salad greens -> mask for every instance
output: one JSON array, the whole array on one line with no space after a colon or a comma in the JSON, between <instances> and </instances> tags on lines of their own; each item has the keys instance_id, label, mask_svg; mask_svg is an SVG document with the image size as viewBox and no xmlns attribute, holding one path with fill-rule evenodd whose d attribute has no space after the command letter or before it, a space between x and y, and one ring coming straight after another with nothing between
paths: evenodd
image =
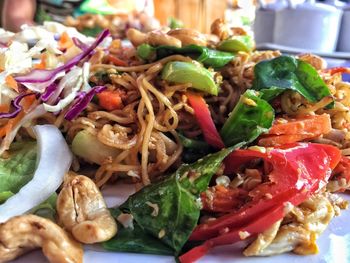
<instances>
[{"instance_id":1,"label":"salad greens","mask_svg":"<svg viewBox=\"0 0 350 263\"><path fill-rule=\"evenodd\" d=\"M236 56L232 53L206 48L206 47L194 45L190 45L180 48L172 46L160 46L154 47L147 44L141 44L137 49L137 55L141 58L148 61L152 60L156 60L172 55L178 54L190 56L199 62L203 63L206 67L220 68L224 66L232 60Z\"/></svg>"},{"instance_id":2,"label":"salad greens","mask_svg":"<svg viewBox=\"0 0 350 263\"><path fill-rule=\"evenodd\" d=\"M178 84L182 84L191 83L191 87L201 91L203 91L213 95L218 95L218 86L215 82L213 75L213 73L208 70L200 65L188 62L173 61L167 63L162 70L161 75L161 79Z\"/></svg>"},{"instance_id":3,"label":"salad greens","mask_svg":"<svg viewBox=\"0 0 350 263\"><path fill-rule=\"evenodd\" d=\"M26 184L32 179L36 167L37 145L35 141L28 141L24 142L16 142L12 144L7 157L0 157L0 204L4 203L9 198L15 194ZM56 211L55 211L57 194L53 193L46 201L31 210L30 213L36 214L54 220Z\"/></svg>"},{"instance_id":4,"label":"salad greens","mask_svg":"<svg viewBox=\"0 0 350 263\"><path fill-rule=\"evenodd\" d=\"M133 228L128 227L128 228L123 227L119 222L118 225L118 232L116 236L110 240L102 244L105 249L113 251L117 251L137 253L144 253L162 255L174 255L174 251L170 247L165 244L159 239L147 233L134 221L133 224ZM116 219L122 212L120 209L116 208L111 210L112 216Z\"/></svg>"},{"instance_id":5,"label":"salad greens","mask_svg":"<svg viewBox=\"0 0 350 263\"><path fill-rule=\"evenodd\" d=\"M248 90L241 96L239 101L231 113L221 129L220 134L226 145L230 146L242 141L249 143L253 141L261 134L268 131L269 128L271 127L274 120L274 111L272 107L268 102L263 99L259 98L258 93L252 90Z\"/></svg>"},{"instance_id":6,"label":"salad greens","mask_svg":"<svg viewBox=\"0 0 350 263\"><path fill-rule=\"evenodd\" d=\"M33 174L35 170L37 150L36 143L34 142L14 142L11 146L6 159L3 157L0 158L0 194L9 197L10 193L15 194L26 184L32 179Z\"/></svg>"},{"instance_id":7,"label":"salad greens","mask_svg":"<svg viewBox=\"0 0 350 263\"><path fill-rule=\"evenodd\" d=\"M212 177L220 166L223 159L234 149L240 145L229 148L205 157L192 164L183 164L175 173L163 180L145 187L133 195L123 204L118 208L124 213L132 214L137 227L133 229L137 231L143 230L146 239L138 242L139 253L148 251L147 245L149 241L148 235L158 239L164 244L171 248L174 255L179 253L197 224L199 218L201 206L198 200L199 194L207 188ZM119 251L125 251L125 243L130 242L136 234L135 232L129 236L129 242L127 239L122 242L118 241L119 236L104 243L104 248Z\"/></svg>"},{"instance_id":8,"label":"salad greens","mask_svg":"<svg viewBox=\"0 0 350 263\"><path fill-rule=\"evenodd\" d=\"M291 56L281 56L270 60L262 61L255 65L254 70L255 77L252 88L261 92L262 94L262 98L269 101L288 89L293 90L301 94L310 102L316 102L327 96L331 96L329 89L325 83L321 78L315 68L308 63Z\"/></svg>"}]
</instances>

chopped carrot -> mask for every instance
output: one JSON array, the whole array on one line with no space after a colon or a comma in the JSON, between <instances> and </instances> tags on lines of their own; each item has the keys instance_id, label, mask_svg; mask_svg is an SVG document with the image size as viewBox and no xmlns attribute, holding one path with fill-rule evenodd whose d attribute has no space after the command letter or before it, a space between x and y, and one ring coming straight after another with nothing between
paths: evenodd
<instances>
[{"instance_id":1,"label":"chopped carrot","mask_svg":"<svg viewBox=\"0 0 350 263\"><path fill-rule=\"evenodd\" d=\"M14 78L10 75L7 75L5 79L5 82L7 86L13 89L18 92L18 84Z\"/></svg>"},{"instance_id":2,"label":"chopped carrot","mask_svg":"<svg viewBox=\"0 0 350 263\"><path fill-rule=\"evenodd\" d=\"M61 49L67 49L73 46L74 44L73 40L70 37L67 32L63 32L61 35L59 42L58 40L58 45L60 48Z\"/></svg>"},{"instance_id":3,"label":"chopped carrot","mask_svg":"<svg viewBox=\"0 0 350 263\"><path fill-rule=\"evenodd\" d=\"M308 139L312 139L314 138L309 136L311 135L296 134L292 134L294 135L272 135L261 138L258 142L258 145L266 147L278 146L286 144L289 144L301 141Z\"/></svg>"},{"instance_id":4,"label":"chopped carrot","mask_svg":"<svg viewBox=\"0 0 350 263\"><path fill-rule=\"evenodd\" d=\"M106 57L109 62L111 62L116 66L127 66L127 63L124 61L115 56L111 55L107 55L107 57Z\"/></svg>"},{"instance_id":5,"label":"chopped carrot","mask_svg":"<svg viewBox=\"0 0 350 263\"><path fill-rule=\"evenodd\" d=\"M293 119L276 119L268 134L280 135L285 134L309 134L313 136L317 135L326 134L330 132L331 128L331 120L329 114L323 114L321 115L309 115Z\"/></svg>"},{"instance_id":6,"label":"chopped carrot","mask_svg":"<svg viewBox=\"0 0 350 263\"><path fill-rule=\"evenodd\" d=\"M4 126L0 127L0 137L3 137L7 135L12 129L24 116L27 111L33 103L35 100L35 96L33 93L33 95L25 97L22 101L21 104L23 108L23 110L14 118L9 120ZM1 108L2 106L5 110L5 106L7 106L7 111L9 110L9 106L7 105L0 105Z\"/></svg>"},{"instance_id":7,"label":"chopped carrot","mask_svg":"<svg viewBox=\"0 0 350 263\"><path fill-rule=\"evenodd\" d=\"M97 96L99 100L99 105L103 108L109 111L110 111L122 108L123 104L122 102L122 98L123 92L119 90L109 91L110 90L106 90L99 93L98 92Z\"/></svg>"},{"instance_id":8,"label":"chopped carrot","mask_svg":"<svg viewBox=\"0 0 350 263\"><path fill-rule=\"evenodd\" d=\"M34 68L37 69L46 69L46 63L47 55L46 53L42 53L41 55L41 59L40 63L34 65Z\"/></svg>"},{"instance_id":9,"label":"chopped carrot","mask_svg":"<svg viewBox=\"0 0 350 263\"><path fill-rule=\"evenodd\" d=\"M0 104L0 112L8 112L9 110L9 105L7 104Z\"/></svg>"},{"instance_id":10,"label":"chopped carrot","mask_svg":"<svg viewBox=\"0 0 350 263\"><path fill-rule=\"evenodd\" d=\"M310 115L301 117L294 119L276 119L268 134L261 136L258 142L259 145L266 146L273 146L280 145L313 139L321 135L329 133L332 129L330 116L327 114L320 115Z\"/></svg>"}]
</instances>

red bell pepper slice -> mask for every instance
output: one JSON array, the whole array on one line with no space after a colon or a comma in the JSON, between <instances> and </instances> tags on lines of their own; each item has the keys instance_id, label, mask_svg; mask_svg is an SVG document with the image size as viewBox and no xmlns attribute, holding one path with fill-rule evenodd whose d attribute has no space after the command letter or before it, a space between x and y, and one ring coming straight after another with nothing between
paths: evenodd
<instances>
[{"instance_id":1,"label":"red bell pepper slice","mask_svg":"<svg viewBox=\"0 0 350 263\"><path fill-rule=\"evenodd\" d=\"M193 108L196 119L203 133L206 142L210 145L218 149L224 148L225 146L216 128L212 118L207 104L202 96L193 93L187 92L186 95L191 106Z\"/></svg>"},{"instance_id":2,"label":"red bell pepper slice","mask_svg":"<svg viewBox=\"0 0 350 263\"><path fill-rule=\"evenodd\" d=\"M273 169L269 176L270 182L263 183L248 193L253 199L237 211L233 211L212 221L197 226L191 235L190 240L206 240L202 245L191 250L179 258L184 263L195 261L202 256L213 247L220 245L231 244L240 240L240 233L247 232L251 235L255 235L264 231L285 215L287 204L298 205L305 200L312 194L316 192L326 184L331 174L331 170L335 168L341 157L341 151L335 147L328 145L318 144L300 143L264 151L248 150L238 150L232 153L225 163L229 170L234 171L239 168L238 162L234 160L239 157L241 161L251 160L257 158L262 158L271 165ZM229 167L230 160L234 161L233 167Z\"/></svg>"},{"instance_id":3,"label":"red bell pepper slice","mask_svg":"<svg viewBox=\"0 0 350 263\"><path fill-rule=\"evenodd\" d=\"M330 73L328 74L333 75L339 73L350 74L350 68L344 67L335 67L333 68L325 69L324 72L326 73Z\"/></svg>"}]
</instances>

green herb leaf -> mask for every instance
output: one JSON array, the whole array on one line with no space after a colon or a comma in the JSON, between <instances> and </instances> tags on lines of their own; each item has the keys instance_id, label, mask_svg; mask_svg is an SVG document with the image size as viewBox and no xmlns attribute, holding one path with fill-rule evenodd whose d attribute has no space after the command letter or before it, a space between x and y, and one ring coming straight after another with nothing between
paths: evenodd
<instances>
[{"instance_id":1,"label":"green herb leaf","mask_svg":"<svg viewBox=\"0 0 350 263\"><path fill-rule=\"evenodd\" d=\"M199 193L205 190L208 186L210 180L221 164L223 160L234 148L229 148L203 158L195 163L190 165L186 164L182 165L176 172L164 180L147 186L142 189L130 197L124 204L119 207L122 212L131 214L136 222L145 233L149 234L158 239L171 248L172 248L176 255L181 249L189 237L196 225L199 218L201 205L198 201ZM158 207L156 213L154 207ZM119 237L117 233L116 239Z\"/></svg>"},{"instance_id":2,"label":"green herb leaf","mask_svg":"<svg viewBox=\"0 0 350 263\"><path fill-rule=\"evenodd\" d=\"M239 101L229 116L221 130L220 134L226 145L230 146L240 142L244 142L249 143L253 141L261 134L268 131L272 125L274 118L274 111L271 105L266 101L258 97L255 91L251 90L248 90L241 96Z\"/></svg>"},{"instance_id":3,"label":"green herb leaf","mask_svg":"<svg viewBox=\"0 0 350 263\"><path fill-rule=\"evenodd\" d=\"M20 189L23 186L31 180L35 170L36 162L36 142L18 142L12 144L8 154L7 158L0 158L0 192L8 192L17 193Z\"/></svg>"},{"instance_id":4,"label":"green herb leaf","mask_svg":"<svg viewBox=\"0 0 350 263\"><path fill-rule=\"evenodd\" d=\"M270 60L262 61L255 65L254 71L255 75L254 82L252 88L261 92L263 99L270 100L277 96L284 91L288 89L293 90L301 94L310 102L318 102L323 98L331 95L330 91L315 69L309 64L296 58L289 56L281 56Z\"/></svg>"},{"instance_id":5,"label":"green herb leaf","mask_svg":"<svg viewBox=\"0 0 350 263\"><path fill-rule=\"evenodd\" d=\"M149 61L158 60L165 57L172 55L179 54L190 56L194 59L202 63L207 67L220 68L224 66L232 60L236 56L232 53L206 48L206 47L194 45L190 45L180 48L172 46L161 46L153 47L147 44L143 44L137 47L137 52L138 56L143 59Z\"/></svg>"}]
</instances>

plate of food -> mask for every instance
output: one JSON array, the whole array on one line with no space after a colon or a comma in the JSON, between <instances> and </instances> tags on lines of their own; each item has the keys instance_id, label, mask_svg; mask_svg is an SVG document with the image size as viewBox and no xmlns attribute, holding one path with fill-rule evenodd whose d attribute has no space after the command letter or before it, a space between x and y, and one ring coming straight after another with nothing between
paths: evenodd
<instances>
[{"instance_id":1,"label":"plate of food","mask_svg":"<svg viewBox=\"0 0 350 263\"><path fill-rule=\"evenodd\" d=\"M309 54L286 56L277 51L255 51L253 39L242 30L231 29L220 19L213 22L211 36L189 29L158 30L145 33L130 28L125 34L132 45L125 46L120 39L112 39L107 29L91 41L86 42L81 34L70 35L68 29L58 32L59 26L38 26L49 33L41 35L30 49L24 40L16 40L14 35L5 32L10 38L0 49L1 120L0 133L0 261L33 262L48 261L55 262L136 262L143 260L154 262L213 262L231 260L242 262L314 262L349 261L348 190L350 183L350 135L350 84L342 80L342 74L350 72L346 67L329 68L320 56ZM36 248L39 252L27 254Z\"/></svg>"}]
</instances>

